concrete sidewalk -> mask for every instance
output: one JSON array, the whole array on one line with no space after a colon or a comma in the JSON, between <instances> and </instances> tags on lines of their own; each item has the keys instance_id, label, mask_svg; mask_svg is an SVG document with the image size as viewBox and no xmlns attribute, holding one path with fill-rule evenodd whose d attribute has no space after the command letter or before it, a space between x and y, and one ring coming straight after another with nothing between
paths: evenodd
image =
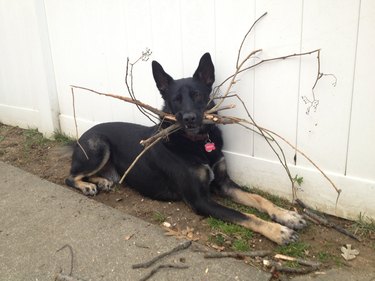
<instances>
[{"instance_id":1,"label":"concrete sidewalk","mask_svg":"<svg viewBox=\"0 0 375 281\"><path fill-rule=\"evenodd\" d=\"M190 248L162 260L148 269L131 269L132 264L147 261L162 252L168 251L184 241L166 237L160 228L109 207L70 190L41 179L22 170L0 162L0 280L53 280L61 268L67 275L70 271L71 260L68 248L56 253L58 249L68 243L74 249L74 259L73 276L87 280L139 280L159 264L174 263L182 265L189 265L189 269L162 269L149 280L269 280L270 275L234 259L204 259L202 253L193 252ZM184 257L184 264L179 260Z\"/></svg>"},{"instance_id":2,"label":"concrete sidewalk","mask_svg":"<svg viewBox=\"0 0 375 281\"><path fill-rule=\"evenodd\" d=\"M160 228L95 201L68 189L51 183L0 161L0 280L55 280L55 276L61 269L64 274L70 273L71 259L68 248L56 253L62 246L69 244L74 252L73 277L85 280L139 280L159 264L167 264L188 265L189 269L164 269L156 273L150 280L250 280L269 281L270 275L235 259L204 259L202 253L193 252L191 248L165 258L147 269L131 269L133 264L150 260L158 254L172 249L183 241L165 236ZM294 281L320 280L361 281L375 281L375 272L352 272L345 268L332 270L323 275L297 276Z\"/></svg>"}]
</instances>

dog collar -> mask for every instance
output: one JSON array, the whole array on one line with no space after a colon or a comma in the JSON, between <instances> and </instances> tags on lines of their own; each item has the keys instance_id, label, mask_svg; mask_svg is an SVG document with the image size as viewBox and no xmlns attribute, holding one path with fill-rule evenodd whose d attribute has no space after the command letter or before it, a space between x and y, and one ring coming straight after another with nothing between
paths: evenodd
<instances>
[{"instance_id":1,"label":"dog collar","mask_svg":"<svg viewBox=\"0 0 375 281\"><path fill-rule=\"evenodd\" d=\"M197 141L205 141L205 143L204 147L206 152L211 152L215 150L216 150L216 148L215 143L210 140L208 132L207 134L201 134L193 135L183 134L183 136L194 142Z\"/></svg>"}]
</instances>

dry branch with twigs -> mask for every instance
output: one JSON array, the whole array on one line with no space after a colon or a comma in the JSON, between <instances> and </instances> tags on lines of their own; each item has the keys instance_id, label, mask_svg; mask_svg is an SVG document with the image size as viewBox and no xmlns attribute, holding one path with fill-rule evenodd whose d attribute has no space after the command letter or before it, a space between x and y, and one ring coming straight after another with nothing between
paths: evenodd
<instances>
[{"instance_id":1,"label":"dry branch with twigs","mask_svg":"<svg viewBox=\"0 0 375 281\"><path fill-rule=\"evenodd\" d=\"M228 124L237 124L262 136L275 154L283 167L291 183L292 188L293 200L297 199L297 194L295 185L295 181L290 171L285 154L279 141L284 142L296 152L306 158L330 183L337 193L336 205L339 198L341 191L325 173L304 153L279 134L263 127L257 124L247 108L245 104L238 94L232 94L232 88L234 84L238 82L237 78L239 74L254 68L264 63L292 58L305 56L313 54L317 54L317 64L318 66L316 79L312 88L313 102L316 101L314 90L319 80L325 75L333 75L331 74L323 74L320 69L320 49L310 51L301 53L296 53L278 57L266 58L249 65L250 60L254 59L255 55L261 53L261 49L255 50L243 56L243 48L244 44L255 25L268 13L265 13L257 19L245 35L238 50L236 63L234 73L225 79L224 81L214 88L210 101L217 100L216 105L205 113L203 123ZM72 93L74 93L73 89L79 89L89 91L101 95L122 100L135 105L140 109L143 114L147 115L151 121L156 115L162 122L167 122L173 125L162 129L160 128L156 134L148 139L140 141L145 148L123 175L120 182L122 182L130 170L142 155L155 144L166 137L170 134L179 130L182 127L176 122L176 118L171 114L161 111L136 99L133 86L133 68L138 61L143 60L147 60L151 53L148 48L137 61L131 63L127 60L126 74L125 81L128 92L131 98L125 97L118 95L99 92L88 88L77 86L72 86ZM241 118L233 116L219 115L218 111L226 110L234 107L235 105L224 106L222 105L225 100L233 97L237 99L246 111L247 118ZM227 84L225 91L220 90Z\"/></svg>"}]
</instances>

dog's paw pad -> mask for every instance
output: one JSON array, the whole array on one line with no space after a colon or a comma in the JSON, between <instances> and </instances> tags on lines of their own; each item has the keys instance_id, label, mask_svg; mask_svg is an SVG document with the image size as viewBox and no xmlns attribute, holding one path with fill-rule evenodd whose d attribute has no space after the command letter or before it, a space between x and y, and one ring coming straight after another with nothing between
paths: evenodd
<instances>
[{"instance_id":1,"label":"dog's paw pad","mask_svg":"<svg viewBox=\"0 0 375 281\"><path fill-rule=\"evenodd\" d=\"M292 211L283 210L283 211L280 215L276 215L272 216L275 221L292 229L298 230L304 228L307 224L306 222L301 215L296 212Z\"/></svg>"},{"instance_id":2,"label":"dog's paw pad","mask_svg":"<svg viewBox=\"0 0 375 281\"><path fill-rule=\"evenodd\" d=\"M102 179L99 183L98 181L98 187L100 190L109 191L110 191L114 183L115 182L106 179Z\"/></svg>"},{"instance_id":3,"label":"dog's paw pad","mask_svg":"<svg viewBox=\"0 0 375 281\"><path fill-rule=\"evenodd\" d=\"M82 190L83 194L88 196L92 196L97 194L97 186L94 184L88 184L86 185L82 188Z\"/></svg>"},{"instance_id":4,"label":"dog's paw pad","mask_svg":"<svg viewBox=\"0 0 375 281\"><path fill-rule=\"evenodd\" d=\"M280 244L282 245L286 245L297 241L299 237L297 232L285 226L281 226L280 234L281 234Z\"/></svg>"}]
</instances>

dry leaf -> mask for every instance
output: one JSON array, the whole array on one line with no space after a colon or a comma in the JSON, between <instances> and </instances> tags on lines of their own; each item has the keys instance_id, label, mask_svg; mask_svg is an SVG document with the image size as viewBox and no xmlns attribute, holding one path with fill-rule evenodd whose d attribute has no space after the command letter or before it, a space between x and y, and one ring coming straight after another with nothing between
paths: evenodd
<instances>
[{"instance_id":1,"label":"dry leaf","mask_svg":"<svg viewBox=\"0 0 375 281\"><path fill-rule=\"evenodd\" d=\"M346 249L344 246L340 248L342 253L341 255L344 259L348 261L351 260L355 259L359 252L358 250L354 249L351 248L351 244L346 244Z\"/></svg>"}]
</instances>

